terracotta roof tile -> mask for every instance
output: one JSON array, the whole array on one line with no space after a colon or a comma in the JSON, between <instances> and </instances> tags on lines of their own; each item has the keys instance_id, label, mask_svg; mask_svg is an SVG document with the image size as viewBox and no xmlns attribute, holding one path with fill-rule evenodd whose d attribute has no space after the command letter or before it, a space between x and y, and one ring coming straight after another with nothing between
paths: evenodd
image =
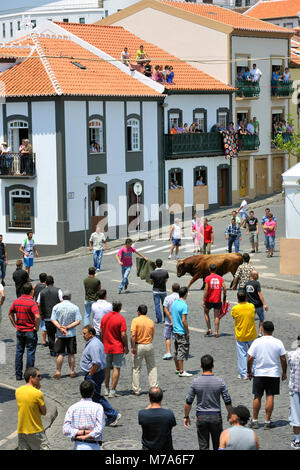
<instances>
[{"instance_id":1,"label":"terracotta roof tile","mask_svg":"<svg viewBox=\"0 0 300 470\"><path fill-rule=\"evenodd\" d=\"M131 61L135 63L136 53L142 43L144 46L144 50L151 59L152 68L156 65L172 65L174 69L174 85L166 85L166 89L180 91L223 91L227 92L233 90L233 88L183 61L152 44L147 42L123 28L119 26L103 26L95 24L55 23L68 31L116 59L119 60L124 47L128 47L128 51L131 56Z\"/></svg>"},{"instance_id":2,"label":"terracotta roof tile","mask_svg":"<svg viewBox=\"0 0 300 470\"><path fill-rule=\"evenodd\" d=\"M300 46L299 37L296 38L291 40L291 44L290 59L291 63L294 64L300 65Z\"/></svg>"},{"instance_id":3,"label":"terracotta roof tile","mask_svg":"<svg viewBox=\"0 0 300 470\"><path fill-rule=\"evenodd\" d=\"M283 33L284 32L289 32L284 28L238 13L225 8L210 4L190 3L175 1L162 0L162 3L198 15L214 20L233 27L236 30L241 30L263 32Z\"/></svg>"},{"instance_id":4,"label":"terracotta roof tile","mask_svg":"<svg viewBox=\"0 0 300 470\"><path fill-rule=\"evenodd\" d=\"M255 5L245 12L245 14L254 18L261 19L273 19L278 18L297 17L300 10L300 0L263 0L265 1L260 1Z\"/></svg>"}]
</instances>

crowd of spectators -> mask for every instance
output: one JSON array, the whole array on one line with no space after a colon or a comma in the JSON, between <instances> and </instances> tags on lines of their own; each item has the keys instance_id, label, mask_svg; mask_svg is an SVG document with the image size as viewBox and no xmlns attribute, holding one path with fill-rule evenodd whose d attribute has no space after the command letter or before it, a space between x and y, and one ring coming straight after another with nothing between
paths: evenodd
<instances>
[{"instance_id":1,"label":"crowd of spectators","mask_svg":"<svg viewBox=\"0 0 300 470\"><path fill-rule=\"evenodd\" d=\"M215 124L211 127L210 132L221 132L226 131L232 134L236 133L236 132L240 135L259 135L260 125L255 116L253 119L246 120L246 119L238 121L236 128L232 120L225 129L219 122ZM194 121L190 126L186 123L182 124L180 121L177 126L175 122L170 129L169 133L172 134L200 133L204 131L203 130L200 124Z\"/></svg>"},{"instance_id":2,"label":"crowd of spectators","mask_svg":"<svg viewBox=\"0 0 300 470\"><path fill-rule=\"evenodd\" d=\"M131 62L131 56L129 52L127 47L125 47L121 54L121 60L123 64L129 67L131 71L137 71L144 74L146 76L159 83L166 84L173 84L174 75L174 71L172 66L166 65L165 66L159 65L151 66L151 59L144 49L143 45L140 45L140 47L136 54L135 63Z\"/></svg>"}]
</instances>

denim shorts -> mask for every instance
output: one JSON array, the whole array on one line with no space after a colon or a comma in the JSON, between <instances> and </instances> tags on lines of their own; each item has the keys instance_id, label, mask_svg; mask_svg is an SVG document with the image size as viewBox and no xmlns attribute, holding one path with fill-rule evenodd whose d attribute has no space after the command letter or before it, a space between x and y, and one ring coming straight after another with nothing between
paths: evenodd
<instances>
[{"instance_id":1,"label":"denim shorts","mask_svg":"<svg viewBox=\"0 0 300 470\"><path fill-rule=\"evenodd\" d=\"M263 306L255 308L255 312L259 318L259 321L262 322L264 321L264 307Z\"/></svg>"},{"instance_id":2,"label":"denim shorts","mask_svg":"<svg viewBox=\"0 0 300 470\"><path fill-rule=\"evenodd\" d=\"M24 257L24 266L27 267L32 267L33 265L33 258L29 258L25 256Z\"/></svg>"},{"instance_id":3,"label":"denim shorts","mask_svg":"<svg viewBox=\"0 0 300 470\"><path fill-rule=\"evenodd\" d=\"M181 239L176 239L172 237L172 242L174 246L181 246Z\"/></svg>"},{"instance_id":4,"label":"denim shorts","mask_svg":"<svg viewBox=\"0 0 300 470\"><path fill-rule=\"evenodd\" d=\"M173 336L172 332L173 334L173 328L170 324L166 323L165 324L164 331L163 335L166 340L171 338Z\"/></svg>"},{"instance_id":5,"label":"denim shorts","mask_svg":"<svg viewBox=\"0 0 300 470\"><path fill-rule=\"evenodd\" d=\"M114 367L119 368L125 365L125 357L124 353L120 354L115 354L110 353L106 354L106 367Z\"/></svg>"},{"instance_id":6,"label":"denim shorts","mask_svg":"<svg viewBox=\"0 0 300 470\"><path fill-rule=\"evenodd\" d=\"M289 421L290 425L294 427L300 427L300 393L289 391L290 397L290 402Z\"/></svg>"},{"instance_id":7,"label":"denim shorts","mask_svg":"<svg viewBox=\"0 0 300 470\"><path fill-rule=\"evenodd\" d=\"M266 244L266 248L269 249L274 250L275 248L275 236L266 236L265 238Z\"/></svg>"}]
</instances>

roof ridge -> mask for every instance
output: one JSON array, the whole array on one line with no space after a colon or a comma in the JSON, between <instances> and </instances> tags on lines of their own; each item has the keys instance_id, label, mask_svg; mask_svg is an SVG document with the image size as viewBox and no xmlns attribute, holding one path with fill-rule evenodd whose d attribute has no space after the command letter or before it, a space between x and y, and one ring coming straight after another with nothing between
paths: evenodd
<instances>
[{"instance_id":1,"label":"roof ridge","mask_svg":"<svg viewBox=\"0 0 300 470\"><path fill-rule=\"evenodd\" d=\"M38 39L38 35L35 33L31 33L31 38L33 42L36 47L37 52L45 69L48 76L55 91L58 95L62 95L63 91L48 60L44 51Z\"/></svg>"}]
</instances>

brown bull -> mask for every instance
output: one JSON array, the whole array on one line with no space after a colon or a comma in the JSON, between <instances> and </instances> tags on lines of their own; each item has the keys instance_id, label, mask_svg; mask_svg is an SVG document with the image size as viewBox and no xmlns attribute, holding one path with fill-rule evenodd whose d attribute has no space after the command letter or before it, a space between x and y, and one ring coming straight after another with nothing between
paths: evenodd
<instances>
[{"instance_id":1,"label":"brown bull","mask_svg":"<svg viewBox=\"0 0 300 470\"><path fill-rule=\"evenodd\" d=\"M192 277L187 289L190 289L191 285L197 280L201 278L203 279L203 283L202 290L204 287L204 281L205 277L209 275L209 267L212 263L216 265L216 274L222 276L229 272L234 276L238 267L243 261L242 254L238 253L230 253L226 254L222 254L202 255L192 256L187 258L183 260L179 260L177 264L177 276L180 277L187 273L189 273Z\"/></svg>"}]
</instances>

